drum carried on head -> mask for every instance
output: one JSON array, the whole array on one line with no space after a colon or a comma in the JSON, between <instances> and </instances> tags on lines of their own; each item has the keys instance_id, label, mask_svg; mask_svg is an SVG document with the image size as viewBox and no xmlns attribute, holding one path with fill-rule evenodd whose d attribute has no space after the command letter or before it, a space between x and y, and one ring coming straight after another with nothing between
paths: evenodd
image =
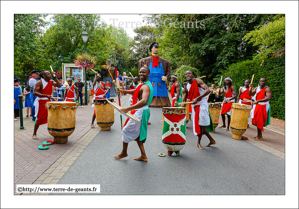
<instances>
[{"instance_id":1,"label":"drum carried on head","mask_svg":"<svg viewBox=\"0 0 299 209\"><path fill-rule=\"evenodd\" d=\"M163 115L162 136L162 142L168 151L168 155L172 155L173 151L177 155L179 155L181 150L185 144L186 140L186 108L184 107L163 107L162 110Z\"/></svg>"},{"instance_id":2,"label":"drum carried on head","mask_svg":"<svg viewBox=\"0 0 299 209\"><path fill-rule=\"evenodd\" d=\"M232 134L232 138L235 139L240 140L242 136L246 131L248 126L249 115L252 108L252 106L238 103L233 103L232 106L232 110L230 127Z\"/></svg>"},{"instance_id":3,"label":"drum carried on head","mask_svg":"<svg viewBox=\"0 0 299 209\"><path fill-rule=\"evenodd\" d=\"M114 121L114 108L109 104L107 100L108 100L111 102L115 101L112 99L100 99L98 100L94 100L96 117L97 123L100 128L101 126L101 130L106 131L111 130L111 126L113 125Z\"/></svg>"},{"instance_id":4,"label":"drum carried on head","mask_svg":"<svg viewBox=\"0 0 299 209\"><path fill-rule=\"evenodd\" d=\"M215 130L218 125L220 113L221 111L221 103L209 103L209 110L210 114L214 127L214 131L211 131L211 133L215 133Z\"/></svg>"},{"instance_id":5,"label":"drum carried on head","mask_svg":"<svg viewBox=\"0 0 299 209\"><path fill-rule=\"evenodd\" d=\"M75 102L59 102L55 101L53 102L48 102L46 103L46 107L48 110L48 130L50 134L54 137L54 143L61 144L67 143L68 139L68 135L69 136L73 133L75 129L76 119L76 113L77 103Z\"/></svg>"}]
</instances>

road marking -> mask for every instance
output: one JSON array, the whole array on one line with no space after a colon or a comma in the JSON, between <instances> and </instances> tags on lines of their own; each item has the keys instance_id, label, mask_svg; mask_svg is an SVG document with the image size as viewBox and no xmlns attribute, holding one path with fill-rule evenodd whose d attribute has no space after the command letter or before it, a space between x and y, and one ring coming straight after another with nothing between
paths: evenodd
<instances>
[{"instance_id":1,"label":"road marking","mask_svg":"<svg viewBox=\"0 0 299 209\"><path fill-rule=\"evenodd\" d=\"M264 129L275 132L275 133L279 133L280 134L285 135L285 132L280 130L273 127L264 127Z\"/></svg>"}]
</instances>

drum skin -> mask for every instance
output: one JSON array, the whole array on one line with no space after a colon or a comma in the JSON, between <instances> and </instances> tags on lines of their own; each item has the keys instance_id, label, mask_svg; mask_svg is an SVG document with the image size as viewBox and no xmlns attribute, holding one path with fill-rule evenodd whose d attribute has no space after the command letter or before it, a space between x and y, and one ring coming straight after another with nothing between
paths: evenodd
<instances>
[{"instance_id":1,"label":"drum skin","mask_svg":"<svg viewBox=\"0 0 299 209\"><path fill-rule=\"evenodd\" d=\"M232 111L231 118L230 129L232 133L232 138L235 139L240 140L242 136L245 132L247 130L249 117L250 112L252 107L251 106L251 105L240 104L238 103L233 103L232 106Z\"/></svg>"},{"instance_id":2,"label":"drum skin","mask_svg":"<svg viewBox=\"0 0 299 209\"><path fill-rule=\"evenodd\" d=\"M46 103L46 107L48 110L48 130L50 134L54 137L54 143L61 144L67 143L68 139L68 135L69 136L73 133L75 129L76 119L76 113L77 103L75 102L69 102L61 101L63 102L54 101L52 102L48 102Z\"/></svg>"},{"instance_id":3,"label":"drum skin","mask_svg":"<svg viewBox=\"0 0 299 209\"><path fill-rule=\"evenodd\" d=\"M210 103L209 106L209 110L212 121L214 125L214 131L211 131L211 133L215 133L215 130L218 125L220 112L221 112L221 104L219 103Z\"/></svg>"},{"instance_id":4,"label":"drum skin","mask_svg":"<svg viewBox=\"0 0 299 209\"><path fill-rule=\"evenodd\" d=\"M103 131L107 131L110 130L114 122L114 108L105 100L107 99L100 99L98 100L94 100L96 116L97 123L100 128L101 126L101 130ZM108 99L111 103L112 102L115 100L111 99Z\"/></svg>"},{"instance_id":5,"label":"drum skin","mask_svg":"<svg viewBox=\"0 0 299 209\"><path fill-rule=\"evenodd\" d=\"M162 137L162 142L168 151L175 152L177 152L181 150L185 144L186 140L186 108L184 107L163 107L162 109L163 117L162 132L163 130ZM165 128L164 126L165 123Z\"/></svg>"}]
</instances>

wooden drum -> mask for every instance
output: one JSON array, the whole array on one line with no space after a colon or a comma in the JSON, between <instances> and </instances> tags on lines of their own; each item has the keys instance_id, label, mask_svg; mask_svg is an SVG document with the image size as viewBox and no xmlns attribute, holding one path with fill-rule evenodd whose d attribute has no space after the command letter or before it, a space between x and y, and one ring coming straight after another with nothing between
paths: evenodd
<instances>
[{"instance_id":1,"label":"wooden drum","mask_svg":"<svg viewBox=\"0 0 299 209\"><path fill-rule=\"evenodd\" d=\"M185 144L186 140L186 108L184 107L163 107L162 110L163 115L162 136L162 142L168 151L168 155L172 155L173 151L177 155L179 155L181 150Z\"/></svg>"},{"instance_id":2,"label":"wooden drum","mask_svg":"<svg viewBox=\"0 0 299 209\"><path fill-rule=\"evenodd\" d=\"M114 108L108 103L106 99L101 99L97 100L94 100L96 116L97 123L100 128L101 126L101 130L103 131L107 131L110 130L114 122ZM112 99L107 99L111 102L114 102L114 100Z\"/></svg>"},{"instance_id":3,"label":"wooden drum","mask_svg":"<svg viewBox=\"0 0 299 209\"><path fill-rule=\"evenodd\" d=\"M240 140L242 136L242 134L244 134L247 129L248 125L249 116L252 106L238 103L233 103L232 106L232 111L231 118L230 129L232 133L232 138L235 139Z\"/></svg>"},{"instance_id":4,"label":"wooden drum","mask_svg":"<svg viewBox=\"0 0 299 209\"><path fill-rule=\"evenodd\" d=\"M217 125L218 127L219 118L221 110L221 103L209 103L209 110L212 121L214 125L214 131L211 131L211 133L214 133L216 129Z\"/></svg>"},{"instance_id":5,"label":"wooden drum","mask_svg":"<svg viewBox=\"0 0 299 209\"><path fill-rule=\"evenodd\" d=\"M52 102L48 102L46 103L46 107L48 110L48 130L50 134L54 137L54 143L61 144L67 143L68 139L68 135L69 136L73 133L75 129L76 119L76 113L77 103L75 102L68 102L62 101L60 102L54 101Z\"/></svg>"}]
</instances>

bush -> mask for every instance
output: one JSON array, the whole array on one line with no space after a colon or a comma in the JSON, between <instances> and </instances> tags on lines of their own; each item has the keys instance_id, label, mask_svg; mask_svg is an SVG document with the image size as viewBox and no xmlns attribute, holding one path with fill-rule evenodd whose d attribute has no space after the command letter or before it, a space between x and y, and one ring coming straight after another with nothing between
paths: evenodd
<instances>
[{"instance_id":1,"label":"bush","mask_svg":"<svg viewBox=\"0 0 299 209\"><path fill-rule=\"evenodd\" d=\"M271 88L272 95L272 99L270 100L271 110L271 116L275 118L279 118L280 119L285 120L285 58L283 57L281 58L273 58L262 60L263 59L248 60L230 65L226 71L222 69L223 79L228 76L232 78L234 86L236 87L237 95L240 86L244 86L244 81L247 79L251 81L252 75L254 74L253 86L256 87L258 86L260 78L265 77L267 81L266 85Z\"/></svg>"},{"instance_id":2,"label":"bush","mask_svg":"<svg viewBox=\"0 0 299 209\"><path fill-rule=\"evenodd\" d=\"M200 73L201 72L197 69L189 66L183 65L182 66L178 68L175 71L176 76L177 74L178 80L181 84L182 84L185 79L185 72L188 70L192 70L195 74L195 78L197 78L201 76Z\"/></svg>"}]
</instances>

